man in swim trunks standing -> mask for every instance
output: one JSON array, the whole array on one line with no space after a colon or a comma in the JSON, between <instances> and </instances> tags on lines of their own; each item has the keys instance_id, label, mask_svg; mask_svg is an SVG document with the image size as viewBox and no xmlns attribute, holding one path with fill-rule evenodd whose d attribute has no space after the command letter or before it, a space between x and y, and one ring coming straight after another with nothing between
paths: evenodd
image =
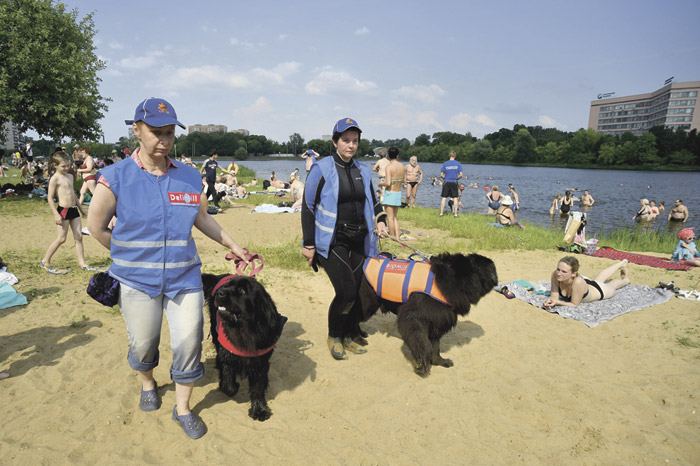
<instances>
[{"instance_id":1,"label":"man in swim trunks standing","mask_svg":"<svg viewBox=\"0 0 700 466\"><path fill-rule=\"evenodd\" d=\"M461 163L455 160L456 156L456 153L453 149L449 154L449 160L443 163L440 176L444 179L441 196L442 197L440 211L440 216L443 216L446 203L448 198L452 199L454 206L454 217L458 218L459 202L459 195L458 180L462 178L463 174L463 168Z\"/></svg>"},{"instance_id":2,"label":"man in swim trunks standing","mask_svg":"<svg viewBox=\"0 0 700 466\"><path fill-rule=\"evenodd\" d=\"M682 200L678 199L674 202L674 207L670 211L667 221L671 222L672 221L685 223L688 220L689 212L686 206L682 204Z\"/></svg>"},{"instance_id":3,"label":"man in swim trunks standing","mask_svg":"<svg viewBox=\"0 0 700 466\"><path fill-rule=\"evenodd\" d=\"M405 204L410 207L414 207L415 203L418 185L422 183L423 175L422 169L417 163L417 156L412 156L409 162L404 169L406 188L406 199Z\"/></svg>"}]
</instances>

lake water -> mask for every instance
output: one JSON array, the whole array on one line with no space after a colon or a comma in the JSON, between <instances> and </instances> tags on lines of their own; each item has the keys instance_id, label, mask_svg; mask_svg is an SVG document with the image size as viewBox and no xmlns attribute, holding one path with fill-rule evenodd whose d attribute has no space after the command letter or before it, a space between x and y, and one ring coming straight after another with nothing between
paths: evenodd
<instances>
[{"instance_id":1,"label":"lake water","mask_svg":"<svg viewBox=\"0 0 700 466\"><path fill-rule=\"evenodd\" d=\"M462 196L462 202L467 212L487 213L486 191L481 188L486 184L499 186L499 190L507 192L508 184L513 184L520 199L520 211L516 213L518 220L550 228L562 229L567 220L558 214L550 217L549 210L553 199L557 193L563 194L566 189L573 188L578 190L574 194L578 199L587 188L596 201L593 207L583 210L588 216L587 237L593 236L596 232L620 229L647 229L676 231L680 225L673 223L667 225L666 219L675 199L680 198L690 211L690 215L687 226L700 226L697 220L700 213L700 172L665 172L598 170L539 167L522 167L464 164L466 183L477 182L479 189L466 187ZM263 161L247 160L236 163L255 171L259 179L268 179L274 169L279 179L288 179L290 173L297 167L303 175L305 171L304 160ZM431 186L430 177L440 175L441 163L420 163L424 173L423 183L419 185L416 204L422 207L439 209L440 203L441 185ZM639 208L641 198L665 202L667 210L657 218L649 222L638 223L632 219ZM579 203L575 202L573 210L582 210ZM375 161L366 161L371 168ZM374 179L375 187L378 180L375 172ZM228 162L221 160L220 164L225 166Z\"/></svg>"}]
</instances>

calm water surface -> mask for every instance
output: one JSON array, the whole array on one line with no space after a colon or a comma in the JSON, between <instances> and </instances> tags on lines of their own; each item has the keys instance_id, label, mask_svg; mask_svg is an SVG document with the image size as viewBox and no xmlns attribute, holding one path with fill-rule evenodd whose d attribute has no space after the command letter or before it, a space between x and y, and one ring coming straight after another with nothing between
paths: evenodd
<instances>
[{"instance_id":1,"label":"calm water surface","mask_svg":"<svg viewBox=\"0 0 700 466\"><path fill-rule=\"evenodd\" d=\"M585 209L588 219L587 236L592 236L599 231L609 231L617 229L631 229L676 230L679 225L673 223L668 226L666 219L675 199L680 198L690 211L690 217L686 226L700 226L700 173L676 172L653 172L505 166L464 164L466 183L477 182L479 189L466 187L461 199L467 212L487 213L486 191L481 188L486 184L496 185L507 194L508 183L513 184L520 198L520 211L516 213L519 220L546 227L560 229L565 225L566 219L557 214L550 216L549 211L554 196L570 188L578 189L573 193L578 199L587 188L596 201L593 207ZM305 169L304 161L300 160L260 161L248 160L237 163L256 172L259 179L268 179L273 169L279 179L288 179L290 173L298 167L303 175ZM419 185L416 204L422 207L439 209L440 203L441 185L431 186L430 177L439 176L442 163L420 163L425 175L423 183ZM641 198L666 202L667 210L651 222L637 223L631 219L639 208ZM573 210L582 210L579 203L575 202ZM367 166L373 167L374 161L366 161ZM374 179L375 187L378 179L375 173Z\"/></svg>"}]
</instances>

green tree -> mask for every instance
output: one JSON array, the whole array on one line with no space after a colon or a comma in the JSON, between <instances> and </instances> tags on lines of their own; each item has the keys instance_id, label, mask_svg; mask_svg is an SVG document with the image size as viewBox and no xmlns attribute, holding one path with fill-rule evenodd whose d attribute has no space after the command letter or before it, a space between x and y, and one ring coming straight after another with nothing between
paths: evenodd
<instances>
[{"instance_id":1,"label":"green tree","mask_svg":"<svg viewBox=\"0 0 700 466\"><path fill-rule=\"evenodd\" d=\"M96 74L106 66L95 54L93 39L96 32L91 13L80 19L76 10L67 10L64 4L50 0L1 0L0 5L0 120L0 125L8 121L16 123L21 133L33 128L39 134L51 136L55 141L67 137L79 140L97 140L102 131L98 122L104 115L107 100L99 94L98 84L101 80Z\"/></svg>"},{"instance_id":2,"label":"green tree","mask_svg":"<svg viewBox=\"0 0 700 466\"><path fill-rule=\"evenodd\" d=\"M488 140L482 139L475 143L472 149L471 155L471 159L478 162L482 162L488 159L493 151L491 144Z\"/></svg>"},{"instance_id":3,"label":"green tree","mask_svg":"<svg viewBox=\"0 0 700 466\"><path fill-rule=\"evenodd\" d=\"M660 164L661 160L657 154L656 139L653 133L645 133L638 137L635 143L635 150L638 155L640 163L654 167Z\"/></svg>"},{"instance_id":4,"label":"green tree","mask_svg":"<svg viewBox=\"0 0 700 466\"><path fill-rule=\"evenodd\" d=\"M418 147L425 146L429 146L431 141L430 136L424 133L423 133L416 137L416 138L414 142L414 146Z\"/></svg>"},{"instance_id":5,"label":"green tree","mask_svg":"<svg viewBox=\"0 0 700 466\"><path fill-rule=\"evenodd\" d=\"M514 141L513 151L514 153L512 161L515 163L528 163L536 161L537 155L535 138L530 135L529 131L525 128L521 128L516 133Z\"/></svg>"},{"instance_id":6,"label":"green tree","mask_svg":"<svg viewBox=\"0 0 700 466\"><path fill-rule=\"evenodd\" d=\"M617 147L614 142L605 142L601 147L599 153L598 159L598 163L602 165L613 165L616 159L616 155Z\"/></svg>"},{"instance_id":7,"label":"green tree","mask_svg":"<svg viewBox=\"0 0 700 466\"><path fill-rule=\"evenodd\" d=\"M696 161L696 156L686 149L681 150L670 154L670 163L674 165L683 166L688 167L694 165Z\"/></svg>"},{"instance_id":8,"label":"green tree","mask_svg":"<svg viewBox=\"0 0 700 466\"><path fill-rule=\"evenodd\" d=\"M304 146L304 138L297 133L293 133L289 138L288 149L292 151L295 157L299 151L303 150Z\"/></svg>"}]
</instances>

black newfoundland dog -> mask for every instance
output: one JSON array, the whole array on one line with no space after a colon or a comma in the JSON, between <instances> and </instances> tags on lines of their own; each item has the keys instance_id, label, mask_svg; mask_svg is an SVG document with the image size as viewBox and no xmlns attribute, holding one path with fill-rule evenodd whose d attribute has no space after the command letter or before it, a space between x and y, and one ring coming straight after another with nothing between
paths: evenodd
<instances>
[{"instance_id":1,"label":"black newfoundland dog","mask_svg":"<svg viewBox=\"0 0 700 466\"><path fill-rule=\"evenodd\" d=\"M212 337L217 351L216 366L219 372L219 389L230 397L235 396L239 388L237 377L248 377L250 402L249 417L259 421L266 421L272 414L265 397L268 386L268 376L270 359L287 318L279 314L272 299L263 286L254 278L243 276L202 274L203 286L209 309Z\"/></svg>"},{"instance_id":2,"label":"black newfoundland dog","mask_svg":"<svg viewBox=\"0 0 700 466\"><path fill-rule=\"evenodd\" d=\"M431 257L429 267L434 279L434 285L438 288L448 305L422 292L412 292L405 303L389 301L378 296L377 291L368 280L365 273L360 292L363 310L363 320L368 320L380 307L383 312L391 312L397 315L397 327L401 336L414 358L415 372L422 377L429 376L431 365L447 367L453 366L453 361L440 357L440 338L457 325L458 317L467 315L471 306L475 304L498 284L497 274L495 265L491 259L477 254L466 255L445 253ZM385 286L391 281L386 279ZM396 268L400 268L403 264L398 264ZM405 263L409 261L398 261Z\"/></svg>"}]
</instances>

